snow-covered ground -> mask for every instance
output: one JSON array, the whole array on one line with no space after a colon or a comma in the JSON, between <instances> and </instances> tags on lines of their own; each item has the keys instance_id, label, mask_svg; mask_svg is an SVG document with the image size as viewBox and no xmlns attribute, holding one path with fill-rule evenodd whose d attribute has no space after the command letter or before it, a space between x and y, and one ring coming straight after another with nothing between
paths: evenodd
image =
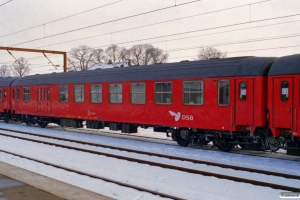
<instances>
[{"instance_id":1,"label":"snow-covered ground","mask_svg":"<svg viewBox=\"0 0 300 200\"><path fill-rule=\"evenodd\" d=\"M225 180L156 167L102 156L35 143L8 137L0 136L0 149L9 151L54 163L58 163L64 166L91 173L101 176L158 191L187 199L279 199L279 193L283 191L266 188ZM178 146L158 144L80 133L66 132L48 129L43 129L36 127L30 127L8 124L0 122L0 127L37 133L44 135L48 135L102 144L111 145L151 152L229 164L300 175L299 168L300 162L258 157L195 149L185 148ZM23 159L0 152L0 161L8 163L40 174L118 199L156 199L160 197L126 188L113 184L68 172L48 166ZM244 178L252 178L256 180L278 184L284 184L288 186L296 187L300 185L300 181L256 174L247 172L238 172L233 170L172 160L102 148L72 143L73 146L122 155L190 168L236 176ZM66 144L66 142L48 139L47 141ZM30 136L30 138L39 138L34 136Z\"/></svg>"}]
</instances>

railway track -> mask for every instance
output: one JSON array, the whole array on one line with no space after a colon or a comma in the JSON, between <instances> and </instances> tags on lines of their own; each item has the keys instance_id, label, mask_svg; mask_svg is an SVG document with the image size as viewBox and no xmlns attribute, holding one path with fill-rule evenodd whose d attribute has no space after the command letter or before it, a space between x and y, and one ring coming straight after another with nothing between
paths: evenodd
<instances>
[{"instance_id":1,"label":"railway track","mask_svg":"<svg viewBox=\"0 0 300 200\"><path fill-rule=\"evenodd\" d=\"M159 143L167 145L178 146L177 143L170 139L157 138L130 134L122 134L114 132L109 131L101 130L101 132L93 130L87 129L79 129L68 127L67 127L63 130L55 129L53 130L62 131L75 132L82 133L95 134L104 136L111 137L117 136L117 138L126 138L131 138L138 139L138 141L142 142L146 142ZM230 153L246 155L253 156L270 158L282 160L296 161L300 161L300 158L298 157L293 156L289 156L284 153L272 152L260 151L256 151L244 150L237 148L233 148L231 152ZM206 145L204 146L188 146L187 148L199 149L203 150L216 151L220 151L211 145ZM159 141L163 141L164 142L159 142L149 141L151 140ZM147 139L145 140L142 139Z\"/></svg>"},{"instance_id":2,"label":"railway track","mask_svg":"<svg viewBox=\"0 0 300 200\"><path fill-rule=\"evenodd\" d=\"M296 192L300 192L300 188L298 188L259 181L231 176L220 174L199 170L192 169L150 161L144 160L112 154L81 148L49 142L23 137L7 134L0 133L0 135L29 141L34 142L41 143L49 145L54 145L57 147L65 148L79 151L94 154L120 159L143 164L147 164L153 166L165 168L199 175L216 177L216 178L229 180L237 182L241 182L259 186L268 187L275 189ZM89 145L98 147L107 148L147 155L151 156L155 156L165 158L176 160L192 162L198 164L203 164L225 168L262 174L298 180L300 180L300 176L262 170L242 167L223 164L204 161L184 158L177 157L154 153L146 152L135 150L98 144L93 143L67 139L58 137L46 136L42 136L38 134L29 133L21 131L14 131L19 133L24 134L47 138L66 141L70 142L74 142L80 144ZM9 132L10 130L5 129Z\"/></svg>"},{"instance_id":3,"label":"railway track","mask_svg":"<svg viewBox=\"0 0 300 200\"><path fill-rule=\"evenodd\" d=\"M162 193L157 191L151 190L137 186L110 179L92 174L77 170L76 170L59 165L53 163L47 162L33 158L25 156L11 152L4 150L0 149L0 152L2 152L16 156L30 160L36 162L50 166L61 169L71 172L97 179L116 184L126 187L134 189L141 191L146 192L166 198L177 200L183 200L182 198L166 194Z\"/></svg>"}]
</instances>

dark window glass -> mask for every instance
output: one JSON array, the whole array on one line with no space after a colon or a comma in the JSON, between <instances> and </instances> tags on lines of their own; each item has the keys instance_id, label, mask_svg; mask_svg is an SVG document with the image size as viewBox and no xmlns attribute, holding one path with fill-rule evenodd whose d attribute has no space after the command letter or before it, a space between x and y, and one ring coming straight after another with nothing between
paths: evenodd
<instances>
[{"instance_id":1,"label":"dark window glass","mask_svg":"<svg viewBox=\"0 0 300 200\"><path fill-rule=\"evenodd\" d=\"M145 87L146 87L145 83L132 83L131 86L131 103L134 104L145 104L145 95L146 97L145 91Z\"/></svg>"},{"instance_id":2,"label":"dark window glass","mask_svg":"<svg viewBox=\"0 0 300 200\"><path fill-rule=\"evenodd\" d=\"M38 100L41 100L41 89L39 87L38 92Z\"/></svg>"},{"instance_id":3,"label":"dark window glass","mask_svg":"<svg viewBox=\"0 0 300 200\"><path fill-rule=\"evenodd\" d=\"M283 102L287 102L289 98L289 83L286 81L282 81L281 84L281 101Z\"/></svg>"},{"instance_id":4,"label":"dark window glass","mask_svg":"<svg viewBox=\"0 0 300 200\"><path fill-rule=\"evenodd\" d=\"M155 103L160 104L172 104L172 83L168 82L164 82L162 83L155 83Z\"/></svg>"},{"instance_id":5,"label":"dark window glass","mask_svg":"<svg viewBox=\"0 0 300 200\"><path fill-rule=\"evenodd\" d=\"M82 85L75 85L74 90L74 96L75 94L74 99L74 101L77 102L84 102L84 86Z\"/></svg>"},{"instance_id":6,"label":"dark window glass","mask_svg":"<svg viewBox=\"0 0 300 200\"><path fill-rule=\"evenodd\" d=\"M110 99L110 103L122 103L122 84L110 84L109 87Z\"/></svg>"},{"instance_id":7,"label":"dark window glass","mask_svg":"<svg viewBox=\"0 0 300 200\"><path fill-rule=\"evenodd\" d=\"M203 81L187 81L183 82L183 104L188 105L203 105Z\"/></svg>"},{"instance_id":8,"label":"dark window glass","mask_svg":"<svg viewBox=\"0 0 300 200\"><path fill-rule=\"evenodd\" d=\"M2 88L0 88L0 102L2 99Z\"/></svg>"},{"instance_id":9,"label":"dark window glass","mask_svg":"<svg viewBox=\"0 0 300 200\"><path fill-rule=\"evenodd\" d=\"M59 86L59 101L62 102L68 102L68 86Z\"/></svg>"},{"instance_id":10,"label":"dark window glass","mask_svg":"<svg viewBox=\"0 0 300 200\"><path fill-rule=\"evenodd\" d=\"M26 101L30 101L30 87L24 87L23 90L23 100Z\"/></svg>"},{"instance_id":11,"label":"dark window glass","mask_svg":"<svg viewBox=\"0 0 300 200\"><path fill-rule=\"evenodd\" d=\"M48 94L47 97L49 101L50 99L50 88L48 88Z\"/></svg>"},{"instance_id":12,"label":"dark window glass","mask_svg":"<svg viewBox=\"0 0 300 200\"><path fill-rule=\"evenodd\" d=\"M218 104L222 106L226 106L229 105L229 81L227 80L219 80L218 83Z\"/></svg>"},{"instance_id":13,"label":"dark window glass","mask_svg":"<svg viewBox=\"0 0 300 200\"><path fill-rule=\"evenodd\" d=\"M13 89L12 92L12 98L16 97L15 96L15 89Z\"/></svg>"},{"instance_id":14,"label":"dark window glass","mask_svg":"<svg viewBox=\"0 0 300 200\"><path fill-rule=\"evenodd\" d=\"M19 88L16 88L16 100L19 101L20 97L20 92Z\"/></svg>"},{"instance_id":15,"label":"dark window glass","mask_svg":"<svg viewBox=\"0 0 300 200\"><path fill-rule=\"evenodd\" d=\"M101 103L102 101L102 85L100 84L95 84L91 85L91 102L94 103Z\"/></svg>"},{"instance_id":16,"label":"dark window glass","mask_svg":"<svg viewBox=\"0 0 300 200\"><path fill-rule=\"evenodd\" d=\"M247 96L246 93L247 95L246 87L246 83L245 82L241 82L239 85L239 100L241 101L245 101Z\"/></svg>"}]
</instances>

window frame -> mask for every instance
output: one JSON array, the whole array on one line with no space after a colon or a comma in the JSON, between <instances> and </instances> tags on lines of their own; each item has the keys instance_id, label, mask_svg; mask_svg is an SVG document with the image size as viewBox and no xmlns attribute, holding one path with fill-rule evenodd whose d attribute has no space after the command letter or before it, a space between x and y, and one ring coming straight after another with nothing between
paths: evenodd
<instances>
[{"instance_id":1,"label":"window frame","mask_svg":"<svg viewBox=\"0 0 300 200\"><path fill-rule=\"evenodd\" d=\"M225 107L230 105L230 80L228 79L220 79L218 80L217 89L217 98L218 106L220 106ZM219 88L220 90L219 86L221 81L228 81L228 104L220 104L219 99L220 101L220 95Z\"/></svg>"},{"instance_id":2,"label":"window frame","mask_svg":"<svg viewBox=\"0 0 300 200\"><path fill-rule=\"evenodd\" d=\"M30 87L23 87L23 101L28 102L30 101ZM25 93L25 90L26 88L29 89L29 93ZM25 95L28 95L29 96L28 100L25 100Z\"/></svg>"},{"instance_id":3,"label":"window frame","mask_svg":"<svg viewBox=\"0 0 300 200\"><path fill-rule=\"evenodd\" d=\"M281 80L280 87L280 98L281 102L288 102L289 101L289 90L290 86L289 88L289 82L285 80L283 80L282 82ZM288 92L287 94L288 96L284 101L282 91L283 88L287 88L287 92ZM282 84L285 83L287 84L287 87L283 87Z\"/></svg>"},{"instance_id":4,"label":"window frame","mask_svg":"<svg viewBox=\"0 0 300 200\"><path fill-rule=\"evenodd\" d=\"M90 103L93 103L98 104L103 102L103 84L95 84L91 84L90 87ZM92 86L95 86L93 85L98 85L99 86L100 85L101 87L101 93L97 93L92 93ZM100 94L101 96L101 101L99 102L93 102L92 99L92 94L98 94L99 95Z\"/></svg>"},{"instance_id":5,"label":"window frame","mask_svg":"<svg viewBox=\"0 0 300 200\"><path fill-rule=\"evenodd\" d=\"M173 103L173 82L171 81L167 81L165 82L154 82L154 103L158 105L172 105ZM161 93L159 94L168 93L170 92L157 92L155 91L156 85L158 83L171 83L171 93L170 91L171 95L171 102L169 103L157 103L156 100L156 93Z\"/></svg>"},{"instance_id":6,"label":"window frame","mask_svg":"<svg viewBox=\"0 0 300 200\"><path fill-rule=\"evenodd\" d=\"M133 104L141 105L146 104L146 83L144 82L133 82L135 83L130 83L130 103ZM133 103L132 100L132 94L139 94L144 94L144 101L145 99L144 103ZM133 93L132 90L132 84L143 84L144 86L144 91L143 93L141 92L135 92Z\"/></svg>"},{"instance_id":7,"label":"window frame","mask_svg":"<svg viewBox=\"0 0 300 200\"><path fill-rule=\"evenodd\" d=\"M0 89L0 101L2 101L2 91L3 91L1 87Z\"/></svg>"},{"instance_id":8,"label":"window frame","mask_svg":"<svg viewBox=\"0 0 300 200\"><path fill-rule=\"evenodd\" d=\"M114 104L122 104L123 102L123 84L121 83L112 83L114 84L109 84L109 89L108 87L109 93L109 103ZM110 88L111 85L121 85L121 93L111 93ZM115 95L120 94L122 95L121 102L111 102L111 94L117 94Z\"/></svg>"},{"instance_id":9,"label":"window frame","mask_svg":"<svg viewBox=\"0 0 300 200\"><path fill-rule=\"evenodd\" d=\"M72 100L76 103L84 103L85 99L85 95L84 91L85 93L85 89L84 85L74 85L73 89L74 88L73 92L74 90L74 100ZM76 86L82 87L84 89L82 91L83 97L82 101L76 101L76 97L75 99L76 95Z\"/></svg>"},{"instance_id":10,"label":"window frame","mask_svg":"<svg viewBox=\"0 0 300 200\"><path fill-rule=\"evenodd\" d=\"M16 101L19 101L20 99L20 88L18 87L16 87Z\"/></svg>"},{"instance_id":11,"label":"window frame","mask_svg":"<svg viewBox=\"0 0 300 200\"><path fill-rule=\"evenodd\" d=\"M239 95L238 98L239 96L239 101L244 102L247 100L247 83L243 81L239 83ZM241 98L241 84L245 84L244 90L245 88L246 92L246 95L242 95L246 97L244 98L245 99Z\"/></svg>"},{"instance_id":12,"label":"window frame","mask_svg":"<svg viewBox=\"0 0 300 200\"><path fill-rule=\"evenodd\" d=\"M67 85L59 85L58 94L58 98L59 102L64 103L70 102L69 101L69 86ZM66 101L61 101L60 96L62 94L67 94L68 97ZM61 93L60 90L61 87L67 87L68 91L67 89L67 93Z\"/></svg>"},{"instance_id":13,"label":"window frame","mask_svg":"<svg viewBox=\"0 0 300 200\"><path fill-rule=\"evenodd\" d=\"M183 81L182 84L182 104L186 106L203 106L204 104L204 80L200 79L202 80L197 80ZM202 104L188 104L184 103L184 93L185 95L184 88L184 83L186 83L187 82L201 82L202 84ZM200 94L196 92L188 92L188 93L192 94L190 93L195 94Z\"/></svg>"}]
</instances>

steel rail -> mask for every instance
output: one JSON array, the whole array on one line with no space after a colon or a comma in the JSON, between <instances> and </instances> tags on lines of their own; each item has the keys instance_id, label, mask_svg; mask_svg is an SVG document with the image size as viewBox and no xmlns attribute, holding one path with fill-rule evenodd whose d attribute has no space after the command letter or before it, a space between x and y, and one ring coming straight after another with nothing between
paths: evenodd
<instances>
[{"instance_id":1,"label":"steel rail","mask_svg":"<svg viewBox=\"0 0 300 200\"><path fill-rule=\"evenodd\" d=\"M15 136L1 133L0 135L30 141L38 143L41 143L49 145L55 145L53 146L58 147L75 150L88 153L105 156L124 160L144 164L169 169L195 174L206 176L216 177L216 178L229 180L237 182L241 182L250 184L258 186L269 187L275 189L287 191L298 192L300 192L300 188L298 188L270 183L269 183L253 180L231 176L209 172L187 168L176 166L160 163L133 158L118 155L101 152L75 147L49 142L32 139L27 138L23 137Z\"/></svg>"},{"instance_id":2,"label":"steel rail","mask_svg":"<svg viewBox=\"0 0 300 200\"><path fill-rule=\"evenodd\" d=\"M2 152L16 156L30 160L44 164L55 167L61 169L71 172L73 172L82 175L87 176L109 182L117 184L121 186L132 188L141 191L151 193L155 195L158 195L162 197L167 198L178 200L184 200L181 198L166 194L152 190L151 190L137 186L126 183L121 182L110 179L100 176L73 169L59 165L53 163L47 162L33 158L21 155L15 153L0 149L0 152Z\"/></svg>"},{"instance_id":3,"label":"steel rail","mask_svg":"<svg viewBox=\"0 0 300 200\"><path fill-rule=\"evenodd\" d=\"M125 148L106 145L88 142L85 142L77 140L63 138L59 137L49 136L32 133L21 131L15 131L7 129L1 128L0 129L0 130L11 131L16 132L22 134L31 135L35 136L64 141L72 142L80 144L93 146L97 147L106 148L134 153L160 157L175 160L190 162L197 164L202 164L219 167L224 168L232 169L241 171L245 171L255 173L280 177L293 179L300 180L300 176L299 175L295 175L269 171L244 167L213 162L193 159L174 156L167 155L156 153L148 152L137 150ZM14 136L3 134L2 135L13 137L17 137L19 136ZM22 137L18 138L21 139L25 139Z\"/></svg>"}]
</instances>

